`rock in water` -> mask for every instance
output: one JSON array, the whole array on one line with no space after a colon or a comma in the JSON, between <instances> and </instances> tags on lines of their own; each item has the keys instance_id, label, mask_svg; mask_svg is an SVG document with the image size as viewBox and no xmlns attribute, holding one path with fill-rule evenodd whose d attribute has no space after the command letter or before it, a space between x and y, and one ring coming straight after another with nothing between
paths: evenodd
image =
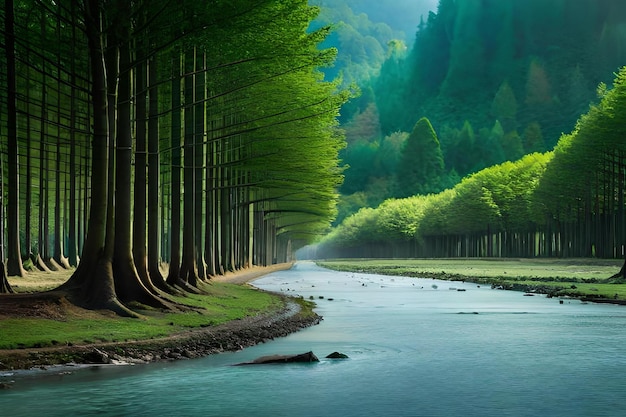
<instances>
[{"instance_id":1,"label":"rock in water","mask_svg":"<svg viewBox=\"0 0 626 417\"><path fill-rule=\"evenodd\" d=\"M338 352L334 352L326 356L326 358L335 359L345 359L349 357L345 354Z\"/></svg>"},{"instance_id":2,"label":"rock in water","mask_svg":"<svg viewBox=\"0 0 626 417\"><path fill-rule=\"evenodd\" d=\"M288 363L302 362L306 363L315 362L319 362L319 360L315 354L311 351L305 353L292 355L272 355L260 357L251 362L245 362L236 365L252 365L265 364Z\"/></svg>"}]
</instances>

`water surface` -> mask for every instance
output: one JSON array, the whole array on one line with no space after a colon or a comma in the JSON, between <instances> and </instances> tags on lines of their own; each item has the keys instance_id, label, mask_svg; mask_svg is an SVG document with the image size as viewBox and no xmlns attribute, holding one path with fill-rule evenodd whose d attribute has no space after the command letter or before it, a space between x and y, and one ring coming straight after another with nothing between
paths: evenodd
<instances>
[{"instance_id":1,"label":"water surface","mask_svg":"<svg viewBox=\"0 0 626 417\"><path fill-rule=\"evenodd\" d=\"M253 283L260 288L315 298L324 321L319 325L275 341L236 352L180 362L79 371L69 375L18 381L13 389L0 391L0 414L14 416L42 415L121 416L240 416L248 414L259 416L612 416L626 415L622 399L626 390L626 310L621 306L586 304L576 301L559 302L542 296L527 297L520 293L480 288L476 284L337 272L322 269L303 261L291 270L275 272ZM320 357L321 363L235 367L230 365L268 354L300 353L311 350ZM336 350L349 355L348 360L330 360L323 357Z\"/></svg>"}]
</instances>

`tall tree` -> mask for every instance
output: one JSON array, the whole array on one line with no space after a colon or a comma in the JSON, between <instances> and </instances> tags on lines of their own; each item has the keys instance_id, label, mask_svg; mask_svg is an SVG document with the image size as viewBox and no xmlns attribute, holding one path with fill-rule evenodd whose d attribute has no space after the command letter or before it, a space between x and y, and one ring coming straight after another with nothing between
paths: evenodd
<instances>
[{"instance_id":1,"label":"tall tree","mask_svg":"<svg viewBox=\"0 0 626 417\"><path fill-rule=\"evenodd\" d=\"M25 271L22 265L20 243L19 183L19 165L17 131L17 101L16 78L15 38L14 17L14 4L12 0L7 0L4 7L5 15L6 74L7 82L7 129L8 173L7 246L7 275L24 276Z\"/></svg>"},{"instance_id":2,"label":"tall tree","mask_svg":"<svg viewBox=\"0 0 626 417\"><path fill-rule=\"evenodd\" d=\"M440 191L441 177L444 172L444 162L438 138L428 118L422 118L415 125L412 132L406 140L396 173L397 196L404 197L419 194L425 194Z\"/></svg>"},{"instance_id":3,"label":"tall tree","mask_svg":"<svg viewBox=\"0 0 626 417\"><path fill-rule=\"evenodd\" d=\"M38 143L26 148L35 154L39 176L40 253L49 258L47 236L54 235L55 255L61 259L68 233L81 251L80 263L70 279L62 287L77 304L134 315L126 306L134 302L171 308L165 295L151 285L171 291L158 272L160 257L169 250L170 272L168 282L194 292L206 274L195 272L205 253L211 258L211 271L241 268L250 264L250 256L258 245L257 258L269 263L289 259L295 242L305 242L326 228L335 212L336 188L342 179L337 157L343 139L335 130L337 111L347 96L337 91L337 83L325 82L316 68L331 62L335 52L318 49L329 28L308 32L308 27L316 12L305 0L219 1L207 4L190 1L125 2L117 0L83 0L80 5L57 3L43 6L36 36L29 36L30 24L21 25L19 48L25 48L40 60L30 67L36 75L24 76L24 107L21 113L28 123L25 136L39 131ZM159 225L170 234L165 246L159 249ZM255 245L253 229L264 229L263 243ZM87 147L76 146L78 136L92 139ZM79 223L67 212L84 212ZM42 180L46 176L58 182L57 189ZM159 184L167 184L163 198L159 197ZM264 210L253 225L253 211ZM159 152L159 135L168 146ZM71 49L87 52L68 57ZM276 54L276 42L281 43L281 53ZM158 208L165 214L159 224ZM9 127L3 116L1 129ZM72 48L58 46L69 42Z\"/></svg>"},{"instance_id":4,"label":"tall tree","mask_svg":"<svg viewBox=\"0 0 626 417\"><path fill-rule=\"evenodd\" d=\"M107 81L105 65L103 18L99 0L84 0L83 6L85 34L87 38L91 76L91 97L93 109L93 117L91 187L92 203L90 207L88 228L80 264L70 279L59 288L74 292L76 302L89 307L110 309L124 315L135 315L130 310L121 304L116 295L113 277L113 251L107 238L107 219L109 206L108 201L110 191L108 174L109 160L109 129L107 90Z\"/></svg>"}]
</instances>

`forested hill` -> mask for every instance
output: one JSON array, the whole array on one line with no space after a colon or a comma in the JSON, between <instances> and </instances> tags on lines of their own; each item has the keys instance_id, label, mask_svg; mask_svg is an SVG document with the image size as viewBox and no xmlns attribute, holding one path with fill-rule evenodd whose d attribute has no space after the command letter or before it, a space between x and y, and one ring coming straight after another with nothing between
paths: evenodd
<instances>
[{"instance_id":1,"label":"forested hill","mask_svg":"<svg viewBox=\"0 0 626 417\"><path fill-rule=\"evenodd\" d=\"M323 69L329 80L341 74L345 84L356 83L362 85L378 74L387 56L388 44L396 39L404 43L411 43L422 16L427 16L429 11L435 9L438 0L395 0L391 2L383 2L376 0L310 0L310 3L321 8L321 13L313 24L314 28L330 24L334 28L322 46L338 48L338 54L335 64L330 68Z\"/></svg>"},{"instance_id":2,"label":"forested hill","mask_svg":"<svg viewBox=\"0 0 626 417\"><path fill-rule=\"evenodd\" d=\"M342 191L347 198L344 209L349 211L360 204L374 206L386 198L403 196L396 186L394 161L399 160L404 141L420 118L427 117L435 130L443 153L446 173L440 182L439 189L448 187L467 174L507 160L516 160L529 152L550 150L562 134L572 131L578 118L597 99L596 90L600 82L610 83L619 67L626 63L626 3L622 0L441 0L436 11L423 20L416 33L413 47L405 52L400 48L391 48L378 76L361 84L362 96L345 107L343 112L349 145L343 154L344 161L350 165Z\"/></svg>"},{"instance_id":3,"label":"forested hill","mask_svg":"<svg viewBox=\"0 0 626 417\"><path fill-rule=\"evenodd\" d=\"M500 120L506 133L516 130L522 133L530 123L539 122L548 146L554 146L561 132L571 131L573 122L586 110L599 82L609 82L619 67L626 62L626 3L622 0L541 0L512 1L492 0L473 1L441 0L436 14L432 13L417 33L415 45L406 60L397 61L400 71L390 61L383 71L376 87L376 102L381 113L381 126L384 134L400 130L408 131L421 116L426 116L441 130L445 125L459 128L466 119L478 130L484 127L492 127L495 120ZM400 74L403 78L396 81L403 94L388 90L387 78ZM408 110L402 115L396 114L399 107Z\"/></svg>"}]
</instances>

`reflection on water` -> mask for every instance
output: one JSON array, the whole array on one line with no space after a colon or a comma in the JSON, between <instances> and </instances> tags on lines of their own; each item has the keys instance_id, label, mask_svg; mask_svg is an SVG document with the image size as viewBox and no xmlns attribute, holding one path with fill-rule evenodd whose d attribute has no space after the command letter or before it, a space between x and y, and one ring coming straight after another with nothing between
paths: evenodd
<instances>
[{"instance_id":1,"label":"reflection on water","mask_svg":"<svg viewBox=\"0 0 626 417\"><path fill-rule=\"evenodd\" d=\"M623 307L558 301L540 296L525 297L520 293L479 288L476 284L332 272L308 263L299 263L293 270L276 272L254 283L261 288L316 299L323 323L282 339L237 352L181 362L84 371L32 381L18 381L13 389L0 391L0 410L12 416L45 415L151 416L160 415L195 416L239 416L252 413L257 416L541 416L623 415L621 400L626 386L626 359L622 353L626 344L626 311ZM321 363L234 367L230 365L268 354L302 353L313 349ZM345 352L351 359L333 360L322 358L333 351Z\"/></svg>"}]
</instances>

